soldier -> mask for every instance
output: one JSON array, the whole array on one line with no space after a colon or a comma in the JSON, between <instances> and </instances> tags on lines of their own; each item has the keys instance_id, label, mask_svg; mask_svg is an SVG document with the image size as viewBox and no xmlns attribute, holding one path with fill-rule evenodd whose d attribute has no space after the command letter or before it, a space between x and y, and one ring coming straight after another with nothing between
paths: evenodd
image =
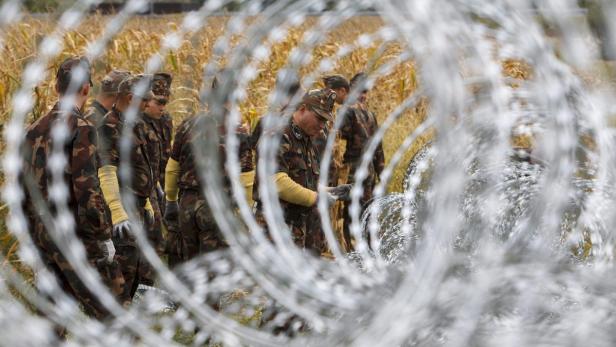
<instances>
[{"instance_id":1,"label":"soldier","mask_svg":"<svg viewBox=\"0 0 616 347\"><path fill-rule=\"evenodd\" d=\"M24 207L32 239L49 271L53 272L64 292L74 297L83 307L86 314L101 319L107 317L109 313L94 294L89 291L52 239L44 224L46 219L55 217L59 212L59 208L50 193L49 183L52 179L49 162L53 146L52 129L59 122L64 122L68 128L68 134L62 146L66 162L64 169L64 182L68 188L68 207L73 216L76 228L75 233L85 247L87 261L98 269L100 276L116 295L122 291L123 277L114 259L115 249L112 239L111 226L97 175L98 159L96 155L96 132L94 126L86 120L82 112L91 87L89 62L84 58L68 58L59 67L56 77L56 91L59 96L59 100L48 114L40 118L28 127L24 147L24 172L21 179L26 188ZM74 73L82 68L81 73ZM61 327L58 332L63 335Z\"/></svg>"},{"instance_id":2,"label":"soldier","mask_svg":"<svg viewBox=\"0 0 616 347\"><path fill-rule=\"evenodd\" d=\"M159 185L157 190L159 205L163 214L165 202L163 189L165 181L165 169L171 153L173 122L171 117L166 107L169 102L171 91L171 85L173 78L171 74L167 73L157 73L153 75L152 90L155 97L147 103L149 108L153 109L153 113L160 113L160 116L152 117L156 120L153 124L161 142L161 158L159 168Z\"/></svg>"},{"instance_id":3,"label":"soldier","mask_svg":"<svg viewBox=\"0 0 616 347\"><path fill-rule=\"evenodd\" d=\"M156 183L155 166L159 159L157 155L159 147L158 137L150 131L145 123L143 111L148 100L152 98L150 76L139 75L129 77L122 81L119 86L117 99L112 109L104 118L102 126L98 129L101 142L105 143L105 151L101 152L101 158L103 166L99 169L99 176L103 190L105 200L110 209L113 226L113 235L117 248L118 257L126 283L121 299L125 305L130 302L137 288L138 284L153 285L154 279L150 265L141 255L137 247L132 231L134 221L130 221L127 213L125 204L120 195L120 187L124 186L125 181L121 181L117 175L120 162L120 141L125 123L125 114L132 103L139 106L137 119L132 128L130 153L131 173L131 185L129 189L135 196L137 212L141 222L151 239L152 230L154 222L154 213L152 205L156 205L156 200L150 201L150 197L155 188Z\"/></svg>"},{"instance_id":4,"label":"soldier","mask_svg":"<svg viewBox=\"0 0 616 347\"><path fill-rule=\"evenodd\" d=\"M205 121L205 117L194 116L183 121L177 129L172 151L166 170L165 190L167 209L165 213L165 221L169 224L178 222L179 226L178 241L170 251L174 251L177 255L174 262L168 262L171 267L182 261L188 260L199 254L227 247L226 243L214 219L209 206L203 194L202 183L200 179L194 156L193 149L196 139L205 136L201 132L203 125L198 122ZM248 130L242 126L235 130L240 142L239 155L243 172L253 171L252 149L248 140ZM220 125L218 130L219 134L219 168L223 171L226 156L225 141L226 130L224 125ZM223 189L231 196L230 180L226 177L223 182ZM212 88L216 90L218 86L215 78Z\"/></svg>"},{"instance_id":5,"label":"soldier","mask_svg":"<svg viewBox=\"0 0 616 347\"><path fill-rule=\"evenodd\" d=\"M280 145L276 158L277 166L277 171L273 179L276 185L284 215L285 222L291 230L293 240L297 246L303 249L310 249L320 255L326 246L320 226L315 207L317 200L317 186L319 175L319 162L312 138L319 135L325 127L327 122L332 120L332 112L336 96L332 90L314 90L305 94L282 133ZM265 227L265 221L263 215L263 206L258 194L259 180L257 176L253 194L256 198L257 204L257 221ZM330 204L338 199L338 193L337 188L328 188L332 191L326 195Z\"/></svg>"},{"instance_id":6,"label":"soldier","mask_svg":"<svg viewBox=\"0 0 616 347\"><path fill-rule=\"evenodd\" d=\"M86 117L97 129L102 123L103 117L110 111L117 97L118 87L121 81L130 75L129 71L121 70L113 70L102 79L101 84L100 92L92 102L86 113Z\"/></svg>"},{"instance_id":7,"label":"soldier","mask_svg":"<svg viewBox=\"0 0 616 347\"><path fill-rule=\"evenodd\" d=\"M340 133L342 138L346 141L346 148L344 153L343 162L349 169L347 183L354 183L354 175L361 162L361 158L365 147L378 129L376 115L367 109L366 103L368 88L362 87L361 93L356 104L350 107L346 113ZM384 151L380 142L377 148L368 167L369 172L368 176L363 183L363 195L360 200L363 211L368 203L372 198L373 190L384 167ZM349 228L351 221L350 217L348 213L350 202L346 202L344 210L344 236L347 250L353 250ZM360 86L366 77L364 73L358 73L351 79L351 86Z\"/></svg>"},{"instance_id":8,"label":"soldier","mask_svg":"<svg viewBox=\"0 0 616 347\"><path fill-rule=\"evenodd\" d=\"M172 78L170 74L164 73L158 73L153 75L152 80L152 89L153 97L146 102L143 119L152 151L151 158L157 158L159 160L153 159L151 164L155 178L154 189L150 197L150 201L156 201L154 211L154 223L151 229L150 240L156 248L158 254L162 255L165 249L162 228L164 196L162 185L165 168L160 166L166 165L166 160L164 160L165 152L169 147L171 142L170 133L171 129L167 129L168 123L163 117L171 118L165 113L165 107L168 102Z\"/></svg>"}]
</instances>

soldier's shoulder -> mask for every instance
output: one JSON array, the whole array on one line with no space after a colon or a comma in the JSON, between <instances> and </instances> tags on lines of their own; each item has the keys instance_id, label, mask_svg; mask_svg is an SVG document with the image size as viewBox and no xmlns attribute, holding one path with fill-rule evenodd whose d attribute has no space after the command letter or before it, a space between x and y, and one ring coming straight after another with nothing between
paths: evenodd
<instances>
[{"instance_id":1,"label":"soldier's shoulder","mask_svg":"<svg viewBox=\"0 0 616 347\"><path fill-rule=\"evenodd\" d=\"M35 120L29 125L26 128L26 136L29 138L33 138L41 136L47 133L50 127L51 119L52 117L51 112L42 116Z\"/></svg>"},{"instance_id":2,"label":"soldier's shoulder","mask_svg":"<svg viewBox=\"0 0 616 347\"><path fill-rule=\"evenodd\" d=\"M103 118L103 123L107 123L111 124L120 123L120 117L118 113L114 110L111 110L105 114Z\"/></svg>"},{"instance_id":3,"label":"soldier's shoulder","mask_svg":"<svg viewBox=\"0 0 616 347\"><path fill-rule=\"evenodd\" d=\"M80 113L76 112L75 114L74 112L74 125L77 127L94 127L94 124L91 115L87 113Z\"/></svg>"}]
</instances>

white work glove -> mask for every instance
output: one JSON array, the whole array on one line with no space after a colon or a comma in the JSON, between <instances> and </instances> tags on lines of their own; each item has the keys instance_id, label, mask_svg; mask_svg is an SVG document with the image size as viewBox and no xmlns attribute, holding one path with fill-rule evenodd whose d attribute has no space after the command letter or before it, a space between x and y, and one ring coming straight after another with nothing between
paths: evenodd
<instances>
[{"instance_id":1,"label":"white work glove","mask_svg":"<svg viewBox=\"0 0 616 347\"><path fill-rule=\"evenodd\" d=\"M126 220L119 223L113 225L112 233L113 237L117 238L118 239L125 239L129 238L129 235L131 231L131 224L129 220Z\"/></svg>"},{"instance_id":2,"label":"white work glove","mask_svg":"<svg viewBox=\"0 0 616 347\"><path fill-rule=\"evenodd\" d=\"M350 201L350 193L352 186L352 184L343 184L335 187L328 187L327 186L326 191L336 197L336 200L349 201Z\"/></svg>"},{"instance_id":3,"label":"white work glove","mask_svg":"<svg viewBox=\"0 0 616 347\"><path fill-rule=\"evenodd\" d=\"M101 251L102 251L103 255L103 259L108 263L112 263L116 252L115 247L111 239L109 239L98 243Z\"/></svg>"}]
</instances>

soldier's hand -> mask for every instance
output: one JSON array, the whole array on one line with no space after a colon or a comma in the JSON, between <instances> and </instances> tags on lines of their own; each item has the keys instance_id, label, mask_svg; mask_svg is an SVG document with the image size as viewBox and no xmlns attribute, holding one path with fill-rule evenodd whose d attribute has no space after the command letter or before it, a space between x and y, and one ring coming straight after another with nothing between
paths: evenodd
<instances>
[{"instance_id":1,"label":"soldier's hand","mask_svg":"<svg viewBox=\"0 0 616 347\"><path fill-rule=\"evenodd\" d=\"M116 251L113 243L111 239L107 239L109 240L102 241L98 243L98 244L103 255L103 259L110 265L113 261Z\"/></svg>"},{"instance_id":2,"label":"soldier's hand","mask_svg":"<svg viewBox=\"0 0 616 347\"><path fill-rule=\"evenodd\" d=\"M121 239L126 239L128 238L131 231L131 225L130 221L126 220L119 223L113 225L112 234L114 238Z\"/></svg>"},{"instance_id":3,"label":"soldier's hand","mask_svg":"<svg viewBox=\"0 0 616 347\"><path fill-rule=\"evenodd\" d=\"M178 220L179 210L179 206L177 201L166 201L166 207L164 217L164 219L167 224L172 223L176 223Z\"/></svg>"},{"instance_id":4,"label":"soldier's hand","mask_svg":"<svg viewBox=\"0 0 616 347\"><path fill-rule=\"evenodd\" d=\"M344 185L339 185L335 187L329 187L326 189L328 193L336 197L336 200L349 201L350 199L350 193L352 186L352 184L342 184Z\"/></svg>"},{"instance_id":5,"label":"soldier's hand","mask_svg":"<svg viewBox=\"0 0 616 347\"><path fill-rule=\"evenodd\" d=\"M329 192L326 193L327 201L329 206L333 205L338 199L339 198L335 195Z\"/></svg>"},{"instance_id":6,"label":"soldier's hand","mask_svg":"<svg viewBox=\"0 0 616 347\"><path fill-rule=\"evenodd\" d=\"M155 220L153 219L155 218L153 212L146 209L144 212L144 225L146 228L151 226L154 225Z\"/></svg>"},{"instance_id":7,"label":"soldier's hand","mask_svg":"<svg viewBox=\"0 0 616 347\"><path fill-rule=\"evenodd\" d=\"M159 201L163 202L167 200L165 198L164 200L165 194L161 186L157 184L156 189L158 201Z\"/></svg>"}]
</instances>

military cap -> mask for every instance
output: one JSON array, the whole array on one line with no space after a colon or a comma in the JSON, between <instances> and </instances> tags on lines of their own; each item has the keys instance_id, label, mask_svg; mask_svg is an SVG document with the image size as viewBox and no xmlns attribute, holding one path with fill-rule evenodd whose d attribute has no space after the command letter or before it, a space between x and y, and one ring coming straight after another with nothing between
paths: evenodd
<instances>
[{"instance_id":1,"label":"military cap","mask_svg":"<svg viewBox=\"0 0 616 347\"><path fill-rule=\"evenodd\" d=\"M167 73L157 73L153 75L152 87L152 91L155 96L159 97L163 96L164 97L169 97L171 92L172 75Z\"/></svg>"},{"instance_id":2,"label":"military cap","mask_svg":"<svg viewBox=\"0 0 616 347\"><path fill-rule=\"evenodd\" d=\"M118 87L118 94L125 94L132 93L136 96L144 100L152 99L153 95L151 90L152 86L152 75L146 74L138 74L140 75L129 76L120 83ZM142 87L140 83L142 81L147 81Z\"/></svg>"},{"instance_id":3,"label":"military cap","mask_svg":"<svg viewBox=\"0 0 616 347\"><path fill-rule=\"evenodd\" d=\"M329 75L331 76L326 76L322 79L326 87L332 89L336 89L343 88L348 90L350 89L350 85L347 79L340 75Z\"/></svg>"},{"instance_id":4,"label":"military cap","mask_svg":"<svg viewBox=\"0 0 616 347\"><path fill-rule=\"evenodd\" d=\"M303 96L300 106L304 105L311 110L315 112L322 120L327 121L332 121L333 119L332 113L334 106L335 101L337 96L335 92L330 89L318 89L310 91Z\"/></svg>"},{"instance_id":5,"label":"military cap","mask_svg":"<svg viewBox=\"0 0 616 347\"><path fill-rule=\"evenodd\" d=\"M129 71L123 70L112 70L102 79L101 84L101 92L110 94L114 94L118 93L118 88L120 83L125 79L131 75Z\"/></svg>"},{"instance_id":6,"label":"military cap","mask_svg":"<svg viewBox=\"0 0 616 347\"><path fill-rule=\"evenodd\" d=\"M62 62L59 67L56 76L56 81L58 90L62 95L67 91L73 77L74 81L77 85L81 85L88 81L92 86L91 75L91 68L88 59L84 57L69 57ZM73 76L77 67L81 67L82 74Z\"/></svg>"}]
</instances>

